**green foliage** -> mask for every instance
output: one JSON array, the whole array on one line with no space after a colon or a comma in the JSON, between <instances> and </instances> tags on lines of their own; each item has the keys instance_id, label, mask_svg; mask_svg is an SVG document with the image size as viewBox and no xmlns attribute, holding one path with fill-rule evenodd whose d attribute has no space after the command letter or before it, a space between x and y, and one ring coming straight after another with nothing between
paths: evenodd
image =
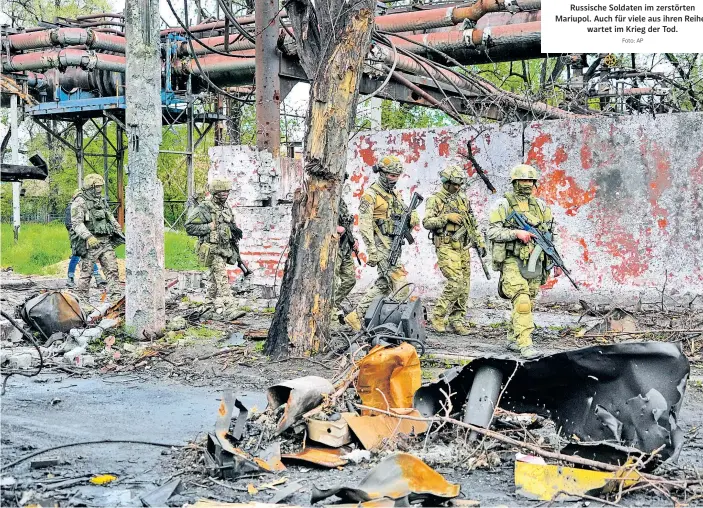
<instances>
[{"instance_id":1,"label":"green foliage","mask_svg":"<svg viewBox=\"0 0 703 508\"><path fill-rule=\"evenodd\" d=\"M214 339L222 337L222 332L218 330L206 327L207 326L199 326L195 327L190 327L185 330L184 335L189 338L202 339Z\"/></svg>"},{"instance_id":2,"label":"green foliage","mask_svg":"<svg viewBox=\"0 0 703 508\"><path fill-rule=\"evenodd\" d=\"M420 106L409 106L404 104L400 104L389 100L383 100L381 108L381 125L382 129L396 129L427 128L453 125L456 123L444 113L440 111Z\"/></svg>"},{"instance_id":3,"label":"green foliage","mask_svg":"<svg viewBox=\"0 0 703 508\"><path fill-rule=\"evenodd\" d=\"M57 222L46 224L36 224L28 223L21 226L18 244L14 244L12 225L4 223L0 225L0 245L1 251L0 264L3 268L12 267L15 272L20 274L61 275L57 264L70 258L71 252L67 233L63 223ZM198 264L197 257L195 253L195 239L182 232L165 232L165 268L176 270L192 270L203 269ZM116 254L118 258L124 259L124 245L116 248Z\"/></svg>"}]
</instances>

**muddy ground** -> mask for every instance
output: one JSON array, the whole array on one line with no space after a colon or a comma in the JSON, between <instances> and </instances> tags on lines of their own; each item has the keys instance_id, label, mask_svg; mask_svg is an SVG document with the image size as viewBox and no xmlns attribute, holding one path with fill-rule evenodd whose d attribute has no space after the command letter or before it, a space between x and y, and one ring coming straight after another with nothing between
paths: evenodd
<instances>
[{"instance_id":1,"label":"muddy ground","mask_svg":"<svg viewBox=\"0 0 703 508\"><path fill-rule=\"evenodd\" d=\"M157 342L142 344L141 354L129 354L119 336L114 348L124 353L120 359L109 358L97 348L95 354L102 358L97 368L61 370L51 367L34 378L11 377L1 403L1 457L3 466L35 450L84 441L113 440L136 440L171 445L175 447L122 443L102 443L66 448L44 454L3 471L2 476L15 478L15 486L3 486L1 504L5 506L39 502L45 506L142 506L139 497L174 477L182 478L181 492L170 499L168 505L179 506L205 498L229 502L267 502L276 492L262 488L253 496L247 490L247 484L258 486L285 477L288 483L298 481L304 486L286 502L309 505L312 487L328 488L335 485L356 485L385 454L381 453L370 461L329 470L290 465L285 472L231 482L211 481L199 462L205 433L213 431L219 403L224 390L232 390L263 411L266 404L264 389L279 381L307 375L318 375L332 379L339 373L340 357L319 355L311 359L297 358L275 362L261 354L262 342L246 338L244 345L229 348L226 344L233 332L244 332L257 338L267 327L272 315L251 313L234 324L211 324L192 328L193 333L174 333ZM500 460L500 464L471 469L464 454L449 448L440 440L433 442L400 441L398 447L418 454L451 481L461 484L461 498L479 501L482 506L539 504L514 494L513 472L515 449L502 446L490 449ZM428 352L422 361L424 382L428 382L453 363L453 357L505 354L504 341L506 308L471 308L470 318L476 325L468 337L428 334ZM584 325L575 306L539 307L536 316L535 346L550 353L594 344L596 339L577 338L574 330ZM681 468L703 470L703 440L697 433L703 422L700 357L693 353L692 372L680 420L688 438L678 463ZM674 505L668 497L655 492L627 497L620 504L628 506ZM118 479L104 486L91 485L87 479L98 474L114 474ZM30 469L31 460L58 458L60 463L43 469ZM22 297L4 292L3 309ZM598 318L585 318L591 324Z\"/></svg>"}]
</instances>

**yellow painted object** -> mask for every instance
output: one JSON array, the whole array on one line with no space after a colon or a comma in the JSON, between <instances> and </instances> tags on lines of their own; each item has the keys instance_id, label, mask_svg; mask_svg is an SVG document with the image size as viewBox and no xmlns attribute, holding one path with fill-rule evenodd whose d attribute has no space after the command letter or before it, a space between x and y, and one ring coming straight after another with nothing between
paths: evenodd
<instances>
[{"instance_id":1,"label":"yellow painted object","mask_svg":"<svg viewBox=\"0 0 703 508\"><path fill-rule=\"evenodd\" d=\"M113 475L109 474L105 474L103 475L99 475L94 477L90 479L90 482L96 485L103 485L111 482L117 480L117 477Z\"/></svg>"},{"instance_id":2,"label":"yellow painted object","mask_svg":"<svg viewBox=\"0 0 703 508\"><path fill-rule=\"evenodd\" d=\"M517 460L515 464L515 484L517 493L531 499L537 499L547 501L558 499L562 500L569 495L580 495L584 494L593 495L616 491L623 482L625 488L637 484L641 477L638 472L633 470L616 472L605 472L552 465L527 463Z\"/></svg>"}]
</instances>

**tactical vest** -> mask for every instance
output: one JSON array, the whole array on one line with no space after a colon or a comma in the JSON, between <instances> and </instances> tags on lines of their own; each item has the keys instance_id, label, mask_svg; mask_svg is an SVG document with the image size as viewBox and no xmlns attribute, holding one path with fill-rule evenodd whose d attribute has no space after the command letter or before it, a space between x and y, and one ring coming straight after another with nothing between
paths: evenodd
<instances>
[{"instance_id":1,"label":"tactical vest","mask_svg":"<svg viewBox=\"0 0 703 508\"><path fill-rule=\"evenodd\" d=\"M530 273L527 269L527 262L535 244L531 242L526 244L518 240L508 242L493 242L491 246L493 269L498 271L508 255L518 258L518 265L523 276L528 279L533 279L539 277L544 277L545 255L541 254L535 271ZM513 211L523 214L531 225L541 231L547 232L551 230L551 223L545 223L547 208L535 198L531 196L525 200L519 201L513 192L507 192L504 196L509 205L507 216ZM503 227L511 227L508 223Z\"/></svg>"},{"instance_id":2,"label":"tactical vest","mask_svg":"<svg viewBox=\"0 0 703 508\"><path fill-rule=\"evenodd\" d=\"M369 193L374 196L373 220L379 231L383 236L390 236L394 228L394 219L405 212L406 209L399 195L394 191L389 193L381 187L379 183L374 183L369 189Z\"/></svg>"},{"instance_id":3,"label":"tactical vest","mask_svg":"<svg viewBox=\"0 0 703 508\"><path fill-rule=\"evenodd\" d=\"M116 231L110 219L111 212L102 198L94 199L90 198L84 193L82 194L86 204L87 211L84 218L84 224L93 236L110 236Z\"/></svg>"},{"instance_id":4,"label":"tactical vest","mask_svg":"<svg viewBox=\"0 0 703 508\"><path fill-rule=\"evenodd\" d=\"M475 219L472 214L470 205L468 201L463 195L450 196L440 191L434 196L439 204L437 211L438 215L446 213L458 213L463 216L474 230L477 226ZM459 249L467 246L469 242L471 231L466 231L461 238L453 241L452 237L463 225L447 221L445 227L432 232L432 239L435 246L438 247L443 244L451 244L453 248ZM455 198L450 207L448 199Z\"/></svg>"}]
</instances>

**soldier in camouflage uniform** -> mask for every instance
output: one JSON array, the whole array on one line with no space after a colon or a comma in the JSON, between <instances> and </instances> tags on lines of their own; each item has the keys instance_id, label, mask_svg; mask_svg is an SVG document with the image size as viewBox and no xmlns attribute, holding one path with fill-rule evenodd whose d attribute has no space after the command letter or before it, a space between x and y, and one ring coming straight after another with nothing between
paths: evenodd
<instances>
[{"instance_id":1,"label":"soldier in camouflage uniform","mask_svg":"<svg viewBox=\"0 0 703 508\"><path fill-rule=\"evenodd\" d=\"M431 318L432 325L437 332L445 332L445 317L449 315L449 325L458 335L467 335L469 331L464 320L466 315L470 286L470 248L472 244L476 245L482 257L486 255L485 243L478 232L476 220L466 195L460 191L465 182L465 172L460 166L450 165L439 173L443 188L427 200L423 226L432 232L432 237L436 250L438 265L446 280L442 294L435 304Z\"/></svg>"},{"instance_id":2,"label":"soldier in camouflage uniform","mask_svg":"<svg viewBox=\"0 0 703 508\"><path fill-rule=\"evenodd\" d=\"M493 269L501 272L498 287L500 297L511 300L512 305L511 326L508 332L508 349L520 352L521 356L528 359L540 356L532 344L531 334L535 327L532 314L533 305L540 287L548 279L547 261L543 252L540 254L534 271L528 270L528 262L535 248L534 235L519 228L506 219L513 210L525 216L530 224L539 230L553 232L555 244L554 222L551 210L544 201L532 195L538 178L537 169L525 164L513 167L509 174L514 189L496 202L490 212L487 235L491 245ZM554 271L554 276L560 276L562 272L557 266Z\"/></svg>"},{"instance_id":3,"label":"soldier in camouflage uniform","mask_svg":"<svg viewBox=\"0 0 703 508\"><path fill-rule=\"evenodd\" d=\"M84 179L83 188L73 200L71 206L71 219L72 233L75 237L75 255L82 257L79 277L75 290L76 296L83 299L87 302L89 298L89 287L94 263L99 262L107 280L109 299L118 299L120 295L118 268L114 248L125 240L121 232L121 227L112 214L103 196L104 179L98 174L89 174Z\"/></svg>"},{"instance_id":4,"label":"soldier in camouflage uniform","mask_svg":"<svg viewBox=\"0 0 703 508\"><path fill-rule=\"evenodd\" d=\"M377 266L379 276L374 285L364 294L355 311L345 316L345 322L356 331L361 329L361 321L372 301L379 296L387 296L407 284L405 268L399 262L393 266L388 266L387 260L393 239L392 233L394 224L393 217L401 214L407 209L399 193L394 189L403 171L402 163L396 156L385 155L374 168L374 172L380 172L378 180L365 191L361 198L359 209L359 229L367 250L367 266ZM410 223L412 227L420 223L417 213L413 210ZM401 300L410 293L407 286L395 296Z\"/></svg>"},{"instance_id":5,"label":"soldier in camouflage uniform","mask_svg":"<svg viewBox=\"0 0 703 508\"><path fill-rule=\"evenodd\" d=\"M339 248L335 265L335 279L332 308L332 315L337 317L340 311L342 301L347 297L354 287L356 283L356 271L353 256L353 250L358 250L358 241L355 239L353 248L346 239L345 235L352 235L352 230L354 221L354 217L349 211L344 199L340 199L340 203L337 232L340 236Z\"/></svg>"},{"instance_id":6,"label":"soldier in camouflage uniform","mask_svg":"<svg viewBox=\"0 0 703 508\"><path fill-rule=\"evenodd\" d=\"M235 244L242 238L242 231L237 227L232 210L227 204L231 184L228 180L216 179L210 183L209 189L211 196L190 211L185 222L185 228L187 233L198 238L198 257L201 264L210 268L207 297L217 308L222 307L226 312L233 311L234 301L226 269L227 264L236 265L239 258L237 249Z\"/></svg>"}]
</instances>

